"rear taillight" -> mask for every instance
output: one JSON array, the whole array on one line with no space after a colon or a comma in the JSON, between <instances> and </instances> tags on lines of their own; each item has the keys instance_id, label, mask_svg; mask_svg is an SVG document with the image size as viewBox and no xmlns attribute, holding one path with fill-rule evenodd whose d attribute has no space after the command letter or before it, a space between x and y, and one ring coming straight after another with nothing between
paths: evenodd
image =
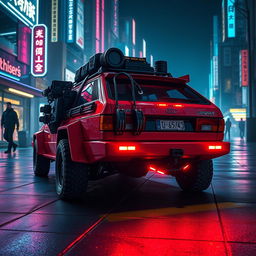
<instances>
[{"instance_id":1,"label":"rear taillight","mask_svg":"<svg viewBox=\"0 0 256 256\"><path fill-rule=\"evenodd\" d=\"M105 131L110 131L114 129L114 127L113 116L107 115L101 115L100 118L100 130Z\"/></svg>"},{"instance_id":2,"label":"rear taillight","mask_svg":"<svg viewBox=\"0 0 256 256\"><path fill-rule=\"evenodd\" d=\"M223 132L224 130L224 121L223 119L215 118L197 118L196 125L196 131L209 132Z\"/></svg>"}]
</instances>

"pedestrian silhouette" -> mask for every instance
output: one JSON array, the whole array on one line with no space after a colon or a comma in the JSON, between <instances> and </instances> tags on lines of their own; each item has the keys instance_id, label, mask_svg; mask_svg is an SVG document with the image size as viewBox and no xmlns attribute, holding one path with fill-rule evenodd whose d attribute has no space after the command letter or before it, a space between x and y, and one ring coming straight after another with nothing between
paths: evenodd
<instances>
[{"instance_id":1,"label":"pedestrian silhouette","mask_svg":"<svg viewBox=\"0 0 256 256\"><path fill-rule=\"evenodd\" d=\"M244 138L245 130L245 122L241 117L241 120L239 122L240 138L243 139Z\"/></svg>"},{"instance_id":2,"label":"pedestrian silhouette","mask_svg":"<svg viewBox=\"0 0 256 256\"><path fill-rule=\"evenodd\" d=\"M225 139L227 135L228 133L228 140L230 140L230 133L232 124L230 120L230 119L229 117L226 121L225 128L226 128L225 133Z\"/></svg>"},{"instance_id":3,"label":"pedestrian silhouette","mask_svg":"<svg viewBox=\"0 0 256 256\"><path fill-rule=\"evenodd\" d=\"M13 111L12 104L9 102L8 101L6 110L3 112L1 122L1 126L3 130L4 127L4 138L8 143L8 149L3 153L11 153L11 149L13 148L13 152L15 152L18 145L13 142L13 135L15 128L15 124L17 127L17 132L19 129L19 122L17 114L14 110Z\"/></svg>"}]
</instances>

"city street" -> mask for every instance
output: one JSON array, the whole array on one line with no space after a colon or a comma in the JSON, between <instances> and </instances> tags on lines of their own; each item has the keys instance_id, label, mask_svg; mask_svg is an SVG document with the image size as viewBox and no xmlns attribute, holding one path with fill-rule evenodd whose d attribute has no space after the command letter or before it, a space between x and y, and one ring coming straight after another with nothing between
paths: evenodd
<instances>
[{"instance_id":1,"label":"city street","mask_svg":"<svg viewBox=\"0 0 256 256\"><path fill-rule=\"evenodd\" d=\"M231 153L214 161L215 171L213 182L209 189L203 193L193 194L184 193L178 187L174 178L157 174L149 173L145 178L133 179L118 175L111 176L99 181L94 181L89 184L88 195L84 201L70 203L58 200L55 191L55 185L54 164L52 164L50 174L48 179L34 177L32 167L32 148L22 148L10 155L0 154L0 256L19 255L70 255L115 256L127 255L131 256L140 255L218 255L256 255L256 171L256 144L248 144L238 139L232 142L232 149Z\"/></svg>"}]
</instances>

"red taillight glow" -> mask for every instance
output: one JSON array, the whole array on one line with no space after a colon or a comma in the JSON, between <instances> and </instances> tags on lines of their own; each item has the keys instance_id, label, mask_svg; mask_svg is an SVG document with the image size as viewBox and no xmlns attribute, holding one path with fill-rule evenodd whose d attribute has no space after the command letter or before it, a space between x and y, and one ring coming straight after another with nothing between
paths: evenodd
<instances>
[{"instance_id":1,"label":"red taillight glow","mask_svg":"<svg viewBox=\"0 0 256 256\"><path fill-rule=\"evenodd\" d=\"M168 107L168 104L164 103L158 103L157 106L160 107Z\"/></svg>"},{"instance_id":2,"label":"red taillight glow","mask_svg":"<svg viewBox=\"0 0 256 256\"><path fill-rule=\"evenodd\" d=\"M172 106L176 107L183 107L183 105L179 104L176 104Z\"/></svg>"},{"instance_id":3,"label":"red taillight glow","mask_svg":"<svg viewBox=\"0 0 256 256\"><path fill-rule=\"evenodd\" d=\"M210 150L221 150L222 148L222 146L220 145L209 145L208 148Z\"/></svg>"},{"instance_id":4,"label":"red taillight glow","mask_svg":"<svg viewBox=\"0 0 256 256\"><path fill-rule=\"evenodd\" d=\"M136 149L136 147L134 146L119 146L119 151L135 151Z\"/></svg>"}]
</instances>

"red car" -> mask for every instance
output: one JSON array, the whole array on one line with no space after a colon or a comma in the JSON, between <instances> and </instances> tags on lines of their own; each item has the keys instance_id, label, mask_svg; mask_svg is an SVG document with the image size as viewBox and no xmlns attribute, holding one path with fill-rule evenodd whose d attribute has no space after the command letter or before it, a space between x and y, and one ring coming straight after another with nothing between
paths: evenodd
<instances>
[{"instance_id":1,"label":"red car","mask_svg":"<svg viewBox=\"0 0 256 256\"><path fill-rule=\"evenodd\" d=\"M86 192L88 180L97 179L119 172L135 177L141 177L152 171L165 175L173 175L183 190L200 191L207 189L212 181L213 169L212 159L230 153L230 144L223 141L224 122L222 113L214 104L187 85L189 81L189 76L174 78L167 71L167 63L163 61L157 61L153 69L144 58L125 57L119 49L112 48L103 53L97 54L90 58L89 62L76 72L75 82L53 81L51 86L42 93L48 100L49 104L42 107L43 116L39 120L45 123L42 127L33 137L33 149L34 173L38 176L48 176L51 161L55 161L56 183L57 194L62 199L71 199L83 197Z\"/></svg>"}]
</instances>

